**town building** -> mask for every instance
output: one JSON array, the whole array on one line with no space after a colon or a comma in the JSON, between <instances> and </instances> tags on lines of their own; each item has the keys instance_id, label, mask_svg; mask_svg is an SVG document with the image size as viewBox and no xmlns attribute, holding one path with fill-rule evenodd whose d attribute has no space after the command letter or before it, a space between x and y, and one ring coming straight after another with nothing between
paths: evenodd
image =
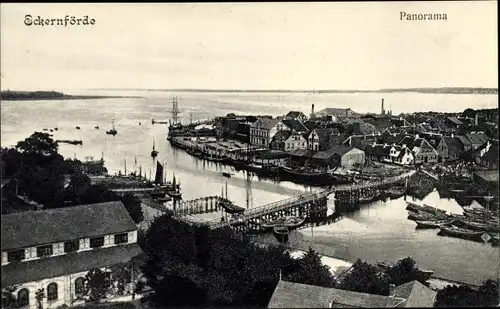
<instances>
[{"instance_id":1,"label":"town building","mask_svg":"<svg viewBox=\"0 0 500 309\"><path fill-rule=\"evenodd\" d=\"M397 286L391 285L389 295L378 295L324 287L289 282L280 280L277 285L269 303L267 308L390 308L413 307L433 307L437 293L431 289L422 284L417 281L413 281Z\"/></svg>"},{"instance_id":2,"label":"town building","mask_svg":"<svg viewBox=\"0 0 500 309\"><path fill-rule=\"evenodd\" d=\"M352 147L348 146L334 146L324 151L320 151L313 154L311 160L311 165L327 167L331 168L339 166L345 168L351 168L356 165L364 165L365 161L365 151Z\"/></svg>"},{"instance_id":3,"label":"town building","mask_svg":"<svg viewBox=\"0 0 500 309\"><path fill-rule=\"evenodd\" d=\"M436 148L438 152L439 157L439 161L443 162L454 161L458 160L463 152L462 150L463 148L459 138L453 135L451 136L443 136L440 141Z\"/></svg>"},{"instance_id":4,"label":"town building","mask_svg":"<svg viewBox=\"0 0 500 309\"><path fill-rule=\"evenodd\" d=\"M390 152L391 161L394 163L402 165L409 165L413 164L415 159L413 154L412 151L405 146L401 146L395 145L391 147Z\"/></svg>"},{"instance_id":5,"label":"town building","mask_svg":"<svg viewBox=\"0 0 500 309\"><path fill-rule=\"evenodd\" d=\"M438 162L438 153L424 138L420 138L417 134L415 137L406 136L406 137L402 139L399 143L400 146L406 147L411 150L413 155L415 164L420 164L424 163L425 164L429 163L433 164Z\"/></svg>"},{"instance_id":6,"label":"town building","mask_svg":"<svg viewBox=\"0 0 500 309\"><path fill-rule=\"evenodd\" d=\"M473 151L474 150L478 149L478 148L489 140L489 138L485 133L481 132L474 132L466 134L467 139L469 139L471 143L471 147Z\"/></svg>"},{"instance_id":7,"label":"town building","mask_svg":"<svg viewBox=\"0 0 500 309\"><path fill-rule=\"evenodd\" d=\"M284 116L283 120L297 120L301 122L303 122L307 120L308 118L305 114L299 111L290 111Z\"/></svg>"},{"instance_id":8,"label":"town building","mask_svg":"<svg viewBox=\"0 0 500 309\"><path fill-rule=\"evenodd\" d=\"M312 130L308 137L307 146L307 148L313 151L324 151L329 149L331 145L330 142L330 136L334 134L334 130L329 128L320 128Z\"/></svg>"},{"instance_id":9,"label":"town building","mask_svg":"<svg viewBox=\"0 0 500 309\"><path fill-rule=\"evenodd\" d=\"M274 119L264 118L260 118L250 126L250 143L253 145L259 145L265 147L269 147L274 136L278 131L285 130L290 130L287 126L282 123L284 122Z\"/></svg>"},{"instance_id":10,"label":"town building","mask_svg":"<svg viewBox=\"0 0 500 309\"><path fill-rule=\"evenodd\" d=\"M364 148L365 153L366 157L373 161L386 162L392 162L390 155L391 146L386 144L378 144L374 143L371 145L369 145Z\"/></svg>"},{"instance_id":11,"label":"town building","mask_svg":"<svg viewBox=\"0 0 500 309\"><path fill-rule=\"evenodd\" d=\"M44 294L42 308L56 308L62 305L70 306L81 302L84 291L84 278L88 271L95 268L104 269L120 262L126 262L142 252L137 242L137 227L121 202L111 202L38 211L31 211L2 215L1 221L2 225L1 245L2 257L2 267L1 282L2 288L15 287L14 295L20 308L37 308L36 294L42 290Z\"/></svg>"},{"instance_id":12,"label":"town building","mask_svg":"<svg viewBox=\"0 0 500 309\"><path fill-rule=\"evenodd\" d=\"M306 133L309 131L308 129L301 120L295 119L285 119L284 121L283 119L283 124L292 130L300 134Z\"/></svg>"},{"instance_id":13,"label":"town building","mask_svg":"<svg viewBox=\"0 0 500 309\"><path fill-rule=\"evenodd\" d=\"M293 151L297 149L306 149L307 147L307 141L305 137L301 134L294 132L289 135L289 136L285 141L284 146L284 150L288 152Z\"/></svg>"},{"instance_id":14,"label":"town building","mask_svg":"<svg viewBox=\"0 0 500 309\"><path fill-rule=\"evenodd\" d=\"M498 169L499 153L499 140L489 140L477 149L475 153L475 162L479 165L485 167L489 169Z\"/></svg>"}]
</instances>

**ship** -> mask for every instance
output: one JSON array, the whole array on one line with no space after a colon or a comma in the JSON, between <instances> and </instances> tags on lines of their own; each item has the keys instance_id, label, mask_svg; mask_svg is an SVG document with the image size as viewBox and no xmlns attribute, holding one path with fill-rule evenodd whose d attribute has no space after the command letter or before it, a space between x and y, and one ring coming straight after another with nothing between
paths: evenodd
<instances>
[{"instance_id":1,"label":"ship","mask_svg":"<svg viewBox=\"0 0 500 309\"><path fill-rule=\"evenodd\" d=\"M107 131L106 130L106 134L115 136L118 133L115 127L114 118L112 121L112 129Z\"/></svg>"},{"instance_id":2,"label":"ship","mask_svg":"<svg viewBox=\"0 0 500 309\"><path fill-rule=\"evenodd\" d=\"M167 188L167 194L171 197L177 199L182 199L182 193L180 188L180 184L177 184L176 178L174 173L173 178L173 180L171 186L167 186L170 188ZM157 161L157 165L159 164ZM162 170L163 172L163 168L162 166ZM161 167L161 164L160 165Z\"/></svg>"},{"instance_id":3,"label":"ship","mask_svg":"<svg viewBox=\"0 0 500 309\"><path fill-rule=\"evenodd\" d=\"M153 138L153 147L151 152L151 156L153 159L157 157L158 153L157 149L156 151L155 148L155 141Z\"/></svg>"}]
</instances>

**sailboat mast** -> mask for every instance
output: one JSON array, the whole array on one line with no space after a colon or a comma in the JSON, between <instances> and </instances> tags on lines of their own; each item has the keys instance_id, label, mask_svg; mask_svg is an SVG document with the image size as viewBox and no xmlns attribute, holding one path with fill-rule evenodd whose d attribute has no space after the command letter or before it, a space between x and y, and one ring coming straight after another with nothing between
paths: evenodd
<instances>
[{"instance_id":1,"label":"sailboat mast","mask_svg":"<svg viewBox=\"0 0 500 309\"><path fill-rule=\"evenodd\" d=\"M227 185L227 181L226 180L225 187L225 191L226 199L228 199Z\"/></svg>"}]
</instances>

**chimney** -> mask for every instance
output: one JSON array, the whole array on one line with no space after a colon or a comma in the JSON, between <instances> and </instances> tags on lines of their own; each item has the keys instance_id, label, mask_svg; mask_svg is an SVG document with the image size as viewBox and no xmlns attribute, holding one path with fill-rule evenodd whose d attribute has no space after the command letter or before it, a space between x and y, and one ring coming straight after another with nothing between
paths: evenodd
<instances>
[{"instance_id":1,"label":"chimney","mask_svg":"<svg viewBox=\"0 0 500 309\"><path fill-rule=\"evenodd\" d=\"M475 115L475 124L477 127L478 123L478 116L479 116L477 112Z\"/></svg>"},{"instance_id":2,"label":"chimney","mask_svg":"<svg viewBox=\"0 0 500 309\"><path fill-rule=\"evenodd\" d=\"M419 134L416 134L415 137L415 139L418 139L419 138Z\"/></svg>"},{"instance_id":3,"label":"chimney","mask_svg":"<svg viewBox=\"0 0 500 309\"><path fill-rule=\"evenodd\" d=\"M314 104L312 104L311 111L311 113L310 118L313 119L315 118Z\"/></svg>"},{"instance_id":4,"label":"chimney","mask_svg":"<svg viewBox=\"0 0 500 309\"><path fill-rule=\"evenodd\" d=\"M381 115L384 115L385 114L384 105L384 98L382 98L381 107Z\"/></svg>"},{"instance_id":5,"label":"chimney","mask_svg":"<svg viewBox=\"0 0 500 309\"><path fill-rule=\"evenodd\" d=\"M395 296L395 286L394 284L390 284L389 289L389 296L390 298L394 298Z\"/></svg>"},{"instance_id":6,"label":"chimney","mask_svg":"<svg viewBox=\"0 0 500 309\"><path fill-rule=\"evenodd\" d=\"M454 138L454 134L452 132L451 137L452 138Z\"/></svg>"}]
</instances>

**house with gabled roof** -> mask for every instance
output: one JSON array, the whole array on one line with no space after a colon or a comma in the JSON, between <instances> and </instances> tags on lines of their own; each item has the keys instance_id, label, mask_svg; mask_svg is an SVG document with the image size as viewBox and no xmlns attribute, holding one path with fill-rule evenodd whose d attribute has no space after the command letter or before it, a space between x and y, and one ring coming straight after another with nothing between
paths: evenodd
<instances>
[{"instance_id":1,"label":"house with gabled roof","mask_svg":"<svg viewBox=\"0 0 500 309\"><path fill-rule=\"evenodd\" d=\"M330 136L334 133L334 129L326 128L320 128L312 130L308 137L308 149L315 151L324 151L330 148Z\"/></svg>"},{"instance_id":2,"label":"house with gabled roof","mask_svg":"<svg viewBox=\"0 0 500 309\"><path fill-rule=\"evenodd\" d=\"M472 150L474 150L478 149L478 148L489 140L489 137L483 132L472 132L474 133L470 133L466 134L466 136L470 141Z\"/></svg>"},{"instance_id":3,"label":"house with gabled roof","mask_svg":"<svg viewBox=\"0 0 500 309\"><path fill-rule=\"evenodd\" d=\"M346 290L309 285L280 280L277 285L269 303L267 308L392 308L415 307L433 307L437 293L431 289L422 284L417 281L413 281L397 286L391 285L389 295L380 295L350 291Z\"/></svg>"},{"instance_id":4,"label":"house with gabled roof","mask_svg":"<svg viewBox=\"0 0 500 309\"><path fill-rule=\"evenodd\" d=\"M459 138L453 135L451 136L443 136L440 141L436 148L438 152L440 160L444 162L447 161L453 161L458 160L463 152L463 148Z\"/></svg>"},{"instance_id":5,"label":"house with gabled roof","mask_svg":"<svg viewBox=\"0 0 500 309\"><path fill-rule=\"evenodd\" d=\"M489 140L477 149L475 153L475 160L477 164L486 167L490 169L498 169L499 153L499 140Z\"/></svg>"},{"instance_id":6,"label":"house with gabled roof","mask_svg":"<svg viewBox=\"0 0 500 309\"><path fill-rule=\"evenodd\" d=\"M300 134L309 132L308 128L304 125L302 121L297 119L284 119L283 122L284 126L285 125L292 130Z\"/></svg>"},{"instance_id":7,"label":"house with gabled roof","mask_svg":"<svg viewBox=\"0 0 500 309\"><path fill-rule=\"evenodd\" d=\"M424 139L416 135L415 137L407 136L402 139L398 144L399 145L408 148L412 152L414 159L414 163L416 164L438 163L438 153L431 144Z\"/></svg>"},{"instance_id":8,"label":"house with gabled roof","mask_svg":"<svg viewBox=\"0 0 500 309\"><path fill-rule=\"evenodd\" d=\"M300 149L307 149L307 140L303 135L296 132L292 132L285 141L284 144L284 150L288 152L295 151L293 150Z\"/></svg>"},{"instance_id":9,"label":"house with gabled roof","mask_svg":"<svg viewBox=\"0 0 500 309\"><path fill-rule=\"evenodd\" d=\"M308 118L303 112L297 111L290 111L285 115L283 119L286 120L297 120L303 122L307 120Z\"/></svg>"},{"instance_id":10,"label":"house with gabled roof","mask_svg":"<svg viewBox=\"0 0 500 309\"><path fill-rule=\"evenodd\" d=\"M85 205L38 211L31 211L2 215L1 219L2 229L1 241L2 261L1 287L15 287L14 294L20 307L37 309L36 292L43 289L44 297L42 301L43 308L54 308L64 305L71 305L83 297L84 289L84 278L88 271L95 268L104 269L120 262L127 262L142 252L137 242L137 227L128 212L120 201Z\"/></svg>"},{"instance_id":11,"label":"house with gabled roof","mask_svg":"<svg viewBox=\"0 0 500 309\"><path fill-rule=\"evenodd\" d=\"M278 131L283 130L291 130L285 125L284 125L282 121L276 119L264 118L260 118L250 126L250 143L253 145L259 145L263 147L269 147L274 136Z\"/></svg>"}]
</instances>

